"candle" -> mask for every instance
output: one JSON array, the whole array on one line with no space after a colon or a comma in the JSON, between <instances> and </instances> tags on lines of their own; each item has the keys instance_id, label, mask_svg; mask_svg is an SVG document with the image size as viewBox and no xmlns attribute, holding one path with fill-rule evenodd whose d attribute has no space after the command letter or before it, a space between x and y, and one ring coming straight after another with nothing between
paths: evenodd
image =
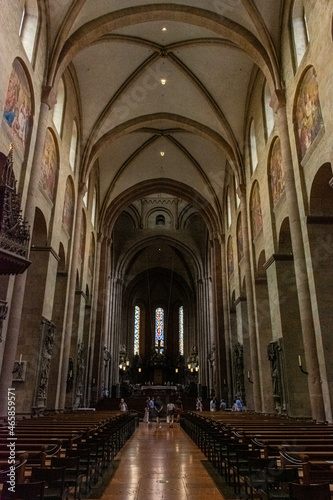
<instances>
[{"instance_id":1,"label":"candle","mask_svg":"<svg viewBox=\"0 0 333 500\"><path fill-rule=\"evenodd\" d=\"M300 368L302 365L301 357L299 354L298 359Z\"/></svg>"},{"instance_id":2,"label":"candle","mask_svg":"<svg viewBox=\"0 0 333 500\"><path fill-rule=\"evenodd\" d=\"M22 362L22 354L20 354L19 363L20 365Z\"/></svg>"},{"instance_id":3,"label":"candle","mask_svg":"<svg viewBox=\"0 0 333 500\"><path fill-rule=\"evenodd\" d=\"M250 378L250 371L248 371L248 376L247 374L249 380Z\"/></svg>"}]
</instances>

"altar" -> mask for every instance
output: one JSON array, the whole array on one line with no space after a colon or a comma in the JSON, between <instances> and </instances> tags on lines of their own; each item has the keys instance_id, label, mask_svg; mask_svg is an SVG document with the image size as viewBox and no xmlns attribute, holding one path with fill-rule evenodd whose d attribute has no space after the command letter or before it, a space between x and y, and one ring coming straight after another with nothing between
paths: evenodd
<instances>
[{"instance_id":1,"label":"altar","mask_svg":"<svg viewBox=\"0 0 333 500\"><path fill-rule=\"evenodd\" d=\"M142 385L141 388L141 392L142 394L153 395L158 392L160 394L169 394L178 390L178 387L175 385Z\"/></svg>"}]
</instances>

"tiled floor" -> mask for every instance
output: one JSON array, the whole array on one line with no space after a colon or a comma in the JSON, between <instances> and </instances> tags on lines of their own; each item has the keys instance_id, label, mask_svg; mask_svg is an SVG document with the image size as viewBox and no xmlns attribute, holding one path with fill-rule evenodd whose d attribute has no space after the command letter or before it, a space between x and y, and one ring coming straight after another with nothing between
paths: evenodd
<instances>
[{"instance_id":1,"label":"tiled floor","mask_svg":"<svg viewBox=\"0 0 333 500\"><path fill-rule=\"evenodd\" d=\"M201 461L206 459L204 455L180 427L177 423L173 428L169 428L168 424L162 422L162 426L159 430L155 424L146 424L140 423L139 427L117 456L120 463L113 477L102 495L102 500L220 500L224 498Z\"/></svg>"}]
</instances>

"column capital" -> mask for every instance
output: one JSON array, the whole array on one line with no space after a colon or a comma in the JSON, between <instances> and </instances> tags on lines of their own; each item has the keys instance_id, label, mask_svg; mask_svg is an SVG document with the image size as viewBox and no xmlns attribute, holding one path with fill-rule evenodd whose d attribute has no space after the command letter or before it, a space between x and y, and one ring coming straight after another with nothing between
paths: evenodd
<instances>
[{"instance_id":1,"label":"column capital","mask_svg":"<svg viewBox=\"0 0 333 500\"><path fill-rule=\"evenodd\" d=\"M41 102L47 104L50 110L53 108L57 101L56 97L56 93L53 86L42 86Z\"/></svg>"},{"instance_id":2,"label":"column capital","mask_svg":"<svg viewBox=\"0 0 333 500\"><path fill-rule=\"evenodd\" d=\"M270 105L275 113L281 108L286 106L286 101L285 90L281 89L275 89L274 93L271 97Z\"/></svg>"}]
</instances>

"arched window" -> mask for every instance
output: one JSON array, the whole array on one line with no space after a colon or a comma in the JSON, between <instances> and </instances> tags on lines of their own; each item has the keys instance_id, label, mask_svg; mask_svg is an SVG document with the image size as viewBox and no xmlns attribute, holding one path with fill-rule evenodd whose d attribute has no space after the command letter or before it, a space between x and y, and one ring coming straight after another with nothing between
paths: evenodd
<instances>
[{"instance_id":1,"label":"arched window","mask_svg":"<svg viewBox=\"0 0 333 500\"><path fill-rule=\"evenodd\" d=\"M31 63L32 60L38 24L38 7L37 0L26 0L23 7L19 32L19 35L28 58Z\"/></svg>"},{"instance_id":2,"label":"arched window","mask_svg":"<svg viewBox=\"0 0 333 500\"><path fill-rule=\"evenodd\" d=\"M83 202L86 207L87 207L88 200L89 186L90 177L88 177L86 184L86 191L83 198Z\"/></svg>"},{"instance_id":3,"label":"arched window","mask_svg":"<svg viewBox=\"0 0 333 500\"><path fill-rule=\"evenodd\" d=\"M227 206L227 228L229 229L231 225L231 202L230 193L230 189L228 186L227 193L227 200L226 198Z\"/></svg>"},{"instance_id":4,"label":"arched window","mask_svg":"<svg viewBox=\"0 0 333 500\"><path fill-rule=\"evenodd\" d=\"M274 125L274 113L272 108L270 104L271 100L271 95L267 81L264 88L264 97L263 95L264 103L265 117L267 138L269 137L273 129Z\"/></svg>"},{"instance_id":5,"label":"arched window","mask_svg":"<svg viewBox=\"0 0 333 500\"><path fill-rule=\"evenodd\" d=\"M72 170L74 171L75 167L75 163L77 146L77 125L75 120L74 119L73 123L71 141L70 150L70 154L69 159Z\"/></svg>"},{"instance_id":6,"label":"arched window","mask_svg":"<svg viewBox=\"0 0 333 500\"><path fill-rule=\"evenodd\" d=\"M235 181L235 185L236 199L236 205L238 209L240 205L240 197L238 193L239 184L238 181L237 177L234 177Z\"/></svg>"},{"instance_id":7,"label":"arched window","mask_svg":"<svg viewBox=\"0 0 333 500\"><path fill-rule=\"evenodd\" d=\"M179 309L179 353L180 355L184 355L184 313L183 306L180 306Z\"/></svg>"},{"instance_id":8,"label":"arched window","mask_svg":"<svg viewBox=\"0 0 333 500\"><path fill-rule=\"evenodd\" d=\"M294 46L294 50L296 62L298 67L303 57L309 42L309 38L305 13L304 9L303 0L295 0L293 5L292 12L292 23Z\"/></svg>"},{"instance_id":9,"label":"arched window","mask_svg":"<svg viewBox=\"0 0 333 500\"><path fill-rule=\"evenodd\" d=\"M53 121L57 131L58 132L60 136L61 134L62 123L63 117L65 98L65 88L64 84L63 79L60 79L58 86L56 100L57 101L54 107L53 114Z\"/></svg>"},{"instance_id":10,"label":"arched window","mask_svg":"<svg viewBox=\"0 0 333 500\"><path fill-rule=\"evenodd\" d=\"M155 314L155 349L157 353L158 351L163 354L164 348L164 309L160 307L156 309Z\"/></svg>"},{"instance_id":11,"label":"arched window","mask_svg":"<svg viewBox=\"0 0 333 500\"><path fill-rule=\"evenodd\" d=\"M258 163L257 148L257 147L254 124L254 120L252 119L250 127L250 154L251 160L252 172L254 172L256 168Z\"/></svg>"},{"instance_id":12,"label":"arched window","mask_svg":"<svg viewBox=\"0 0 333 500\"><path fill-rule=\"evenodd\" d=\"M96 215L97 197L97 191L95 186L94 188L92 204L91 221L93 226L95 226L96 222Z\"/></svg>"},{"instance_id":13,"label":"arched window","mask_svg":"<svg viewBox=\"0 0 333 500\"><path fill-rule=\"evenodd\" d=\"M134 355L139 355L139 350L140 332L140 307L136 306L135 305L134 325Z\"/></svg>"},{"instance_id":14,"label":"arched window","mask_svg":"<svg viewBox=\"0 0 333 500\"><path fill-rule=\"evenodd\" d=\"M156 225L163 225L164 227L165 223L165 219L164 215L160 214L156 216Z\"/></svg>"}]
</instances>

